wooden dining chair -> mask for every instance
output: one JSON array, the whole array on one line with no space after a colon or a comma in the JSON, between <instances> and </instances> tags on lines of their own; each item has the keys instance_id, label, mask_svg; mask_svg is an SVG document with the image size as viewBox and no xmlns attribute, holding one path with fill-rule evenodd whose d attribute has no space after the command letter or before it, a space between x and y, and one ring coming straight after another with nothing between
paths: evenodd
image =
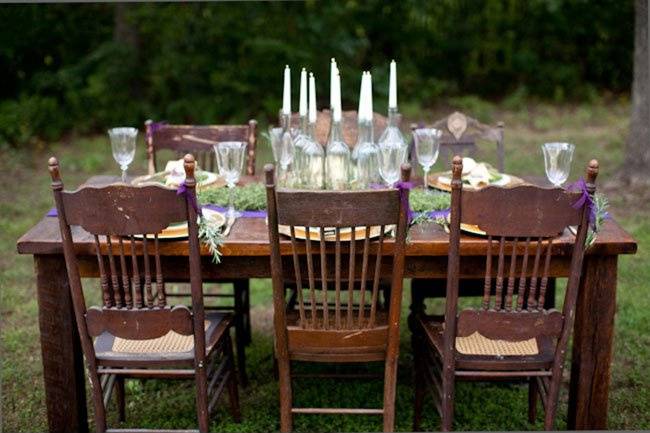
<instances>
[{"instance_id":1,"label":"wooden dining chair","mask_svg":"<svg viewBox=\"0 0 650 433\"><path fill-rule=\"evenodd\" d=\"M251 120L245 125L175 125L147 120L145 124L148 165L148 174L155 174L159 169L155 153L162 149L167 149L176 153L179 158L186 153L192 153L196 157L199 167L205 170L213 172L217 169L213 147L215 143L226 141L241 141L247 143L246 175L255 175L255 165L257 138L257 120Z\"/></svg>"},{"instance_id":2,"label":"wooden dining chair","mask_svg":"<svg viewBox=\"0 0 650 433\"><path fill-rule=\"evenodd\" d=\"M243 141L247 143L246 175L255 175L255 170L257 135L257 120L250 120L247 125L174 125L146 120L145 125L149 174L154 174L158 169L156 154L157 150L166 149L174 151L178 156L189 152L197 156L199 167L213 172L217 170L213 145L222 141ZM246 371L246 360L245 347L251 344L252 336L250 314L250 283L248 279L238 279L234 280L226 280L208 281L213 283L232 284L232 292L225 292L221 286L204 287L204 297L211 300L224 299L232 299L232 303L228 305L207 305L206 308L213 310L233 311L234 315L238 369L241 384L245 386L249 383ZM179 290L168 293L169 297L189 299L191 293L181 286Z\"/></svg>"},{"instance_id":3,"label":"wooden dining chair","mask_svg":"<svg viewBox=\"0 0 650 433\"><path fill-rule=\"evenodd\" d=\"M293 414L383 414L383 431L394 431L396 381L405 243L407 227L407 190L390 189L362 191L309 191L276 189L273 166L265 166L274 309L275 348L279 373L281 432L292 431ZM293 407L291 361L304 361L322 363L364 363L377 361L385 363L383 407L374 409ZM298 290L296 310L286 312L285 277L297 282L299 287L304 287L301 281L306 281L306 290ZM378 308L378 299L380 275L390 275L392 279L391 297L387 311ZM320 234L320 241L296 239L296 227L317 228ZM342 241L342 232L351 227L361 227L362 235L357 242L356 230L352 230L350 241ZM289 242L280 240L278 224L288 226L291 234ZM395 225L395 238L393 243L385 243L384 228ZM401 181L409 181L410 166L403 165ZM372 226L380 226L378 240L370 240ZM332 231L335 241L328 243L324 240L326 228ZM335 289L333 293L327 289L327 281L334 281ZM353 289L355 282L362 284L359 292ZM321 288L316 288L317 281L321 281Z\"/></svg>"},{"instance_id":4,"label":"wooden dining chair","mask_svg":"<svg viewBox=\"0 0 650 433\"><path fill-rule=\"evenodd\" d=\"M478 148L477 142L485 141L494 143L496 146L496 158L497 168L500 172L504 172L505 168L504 159L504 122L499 122L494 126L484 124L475 119L457 111L434 122L430 127L438 129L442 131L442 135L440 141L440 159L445 164L450 163L452 155L457 155L474 157ZM418 124L411 124L412 131L417 128Z\"/></svg>"},{"instance_id":5,"label":"wooden dining chair","mask_svg":"<svg viewBox=\"0 0 650 433\"><path fill-rule=\"evenodd\" d=\"M577 206L583 192L570 192L561 188L544 188L528 185L509 188L489 187L476 191L462 190L462 158L456 155L451 166L453 171L449 251L447 273L447 292L444 319L419 314L415 350L415 393L414 430L419 430L426 387L432 391L435 403L441 415L442 431L452 430L456 380L529 380L529 422L535 421L538 393L545 411L544 428L550 431L554 424L568 339L572 329L588 226L590 209L587 201ZM485 282L482 300L477 307L458 310L459 281L461 273L460 242L461 222L476 225L486 232L485 269ZM568 226L578 226L571 252L571 262L562 311L544 308L554 238L564 233ZM598 169L598 161L592 160L587 169L587 192L593 197Z\"/></svg>"},{"instance_id":6,"label":"wooden dining chair","mask_svg":"<svg viewBox=\"0 0 650 433\"><path fill-rule=\"evenodd\" d=\"M107 428L106 407L115 388L117 396L120 421L125 419L124 379L129 378L161 378L194 380L199 431L208 432L209 416L223 391L227 386L232 416L237 422L240 418L236 375L229 332L232 322L232 315L221 312L205 312L203 306L201 263L196 212L192 205L195 199L194 158L186 154L185 163L187 193L179 196L176 190L156 185L136 187L119 184L99 187L86 186L72 192L64 191L56 157L48 161L60 227L73 307L92 392L96 430L100 432L125 430ZM172 223L187 221L189 236L188 249L192 307L168 305L165 287L165 273L160 251L164 247L157 234ZM81 280L77 253L79 248L72 236L72 225L81 227L92 236L100 275L102 305L87 307Z\"/></svg>"},{"instance_id":7,"label":"wooden dining chair","mask_svg":"<svg viewBox=\"0 0 650 433\"><path fill-rule=\"evenodd\" d=\"M504 173L504 122L499 122L494 126L484 124L473 118L459 112L455 112L435 122L429 126L443 131L440 142L440 159L446 167L450 163L453 155L470 156L475 158L479 142L492 142L496 148L496 161L498 170ZM411 285L411 294L413 315L420 313L425 306L426 299L433 298L444 298L446 283L445 279L413 279ZM460 296L481 296L483 287L483 281L476 279L462 279L459 291ZM555 279L549 279L547 304L549 308L554 306L555 298ZM415 130L419 125L411 124L411 131ZM408 325L413 328L412 320ZM413 150L410 155L415 158ZM411 141L411 147L415 143Z\"/></svg>"},{"instance_id":8,"label":"wooden dining chair","mask_svg":"<svg viewBox=\"0 0 650 433\"><path fill-rule=\"evenodd\" d=\"M352 149L356 143L358 131L358 115L356 110L342 111L342 120L343 138L346 144ZM317 117L315 131L315 135L316 139L321 145L325 146L327 142L330 128L331 118L331 114L330 110L317 111ZM373 113L373 117L374 135L376 141L388 124L388 118L378 113ZM298 113L293 113L291 120L291 127L296 128L300 127L300 119Z\"/></svg>"}]
</instances>

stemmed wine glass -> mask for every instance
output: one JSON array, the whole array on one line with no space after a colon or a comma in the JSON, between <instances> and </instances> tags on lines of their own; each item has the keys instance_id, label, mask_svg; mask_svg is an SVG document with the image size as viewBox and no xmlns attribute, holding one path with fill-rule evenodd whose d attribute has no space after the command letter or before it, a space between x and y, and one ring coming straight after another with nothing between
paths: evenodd
<instances>
[{"instance_id":1,"label":"stemmed wine glass","mask_svg":"<svg viewBox=\"0 0 650 433\"><path fill-rule=\"evenodd\" d=\"M227 220L233 220L242 215L234 210L234 188L240 177L243 166L244 157L246 152L246 142L232 141L227 141L218 143L213 146L216 156L218 165L219 173L226 181L229 192L229 204L226 214Z\"/></svg>"},{"instance_id":2,"label":"stemmed wine glass","mask_svg":"<svg viewBox=\"0 0 650 433\"><path fill-rule=\"evenodd\" d=\"M427 188L428 184L428 174L431 168L435 163L438 157L439 151L439 141L443 131L432 128L419 128L413 132L416 156L419 163L422 167L424 171L424 187Z\"/></svg>"},{"instance_id":3,"label":"stemmed wine glass","mask_svg":"<svg viewBox=\"0 0 650 433\"><path fill-rule=\"evenodd\" d=\"M575 148L573 144L561 142L553 142L549 143L544 143L542 147L545 163L545 169L548 180L557 187L559 187L568 179L570 171L572 159Z\"/></svg>"},{"instance_id":4,"label":"stemmed wine glass","mask_svg":"<svg viewBox=\"0 0 650 433\"><path fill-rule=\"evenodd\" d=\"M398 145L385 145L379 147L379 172L382 178L388 187L392 187L400 178L400 174L401 164L405 161L407 147Z\"/></svg>"},{"instance_id":5,"label":"stemmed wine glass","mask_svg":"<svg viewBox=\"0 0 650 433\"><path fill-rule=\"evenodd\" d=\"M118 127L107 130L110 138L113 156L116 162L119 164L122 171L121 181L126 183L126 175L129 164L133 161L136 148L136 140L138 132L137 128L127 127Z\"/></svg>"},{"instance_id":6,"label":"stemmed wine glass","mask_svg":"<svg viewBox=\"0 0 650 433\"><path fill-rule=\"evenodd\" d=\"M291 131L286 131L280 127L270 127L269 132L274 160L281 170L281 178L286 181L288 176L289 166L293 163L294 151L294 141Z\"/></svg>"}]
</instances>

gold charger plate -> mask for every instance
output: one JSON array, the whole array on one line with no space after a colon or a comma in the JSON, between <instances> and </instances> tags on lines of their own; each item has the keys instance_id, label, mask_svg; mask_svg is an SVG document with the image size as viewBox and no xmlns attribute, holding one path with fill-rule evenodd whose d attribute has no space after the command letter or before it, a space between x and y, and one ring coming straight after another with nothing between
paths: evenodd
<instances>
[{"instance_id":1,"label":"gold charger plate","mask_svg":"<svg viewBox=\"0 0 650 433\"><path fill-rule=\"evenodd\" d=\"M351 228L342 228L339 235L340 241L348 242L352 240L352 232ZM296 226L294 229L295 239L306 240L307 236L307 233L304 227ZM325 233L324 240L327 242L336 242L335 228L325 228ZM315 241L320 241L320 229L318 228L310 227L309 234L310 240ZM355 240L365 239L366 233L366 227L355 227ZM371 226L369 236L370 239L379 237L381 233L381 226ZM290 226L285 225L279 225L278 228L279 233L287 236L291 236ZM394 229L394 225L385 226L384 234L388 233Z\"/></svg>"},{"instance_id":2,"label":"gold charger plate","mask_svg":"<svg viewBox=\"0 0 650 433\"><path fill-rule=\"evenodd\" d=\"M167 186L173 188L178 188L178 184L174 183L167 185L165 179L168 174L169 173L164 171L148 175L140 176L133 179L131 183L135 186L140 186L150 184L155 184ZM195 174L198 177L206 174L206 179L197 182L197 189L201 189L209 187L222 187L226 186L226 182L224 178L215 173L204 171L199 171Z\"/></svg>"},{"instance_id":3,"label":"gold charger plate","mask_svg":"<svg viewBox=\"0 0 650 433\"><path fill-rule=\"evenodd\" d=\"M447 172L439 172L430 174L428 178L428 185L432 187L443 191L450 192L451 188L450 179L451 174L448 170ZM523 179L512 175L501 173L502 178L496 181L478 188L473 187L467 184L462 185L464 190L476 190L488 185L504 187L510 187L526 183Z\"/></svg>"},{"instance_id":4,"label":"gold charger plate","mask_svg":"<svg viewBox=\"0 0 650 433\"><path fill-rule=\"evenodd\" d=\"M158 234L158 239L161 240L183 239L188 237L188 228L187 221L183 223L178 223L172 224ZM203 216L208 219L209 223L218 227L224 226L226 222L226 217L222 213L208 209L202 209ZM154 234L147 234L147 239L155 239ZM134 235L135 238L142 239L143 235Z\"/></svg>"}]
</instances>

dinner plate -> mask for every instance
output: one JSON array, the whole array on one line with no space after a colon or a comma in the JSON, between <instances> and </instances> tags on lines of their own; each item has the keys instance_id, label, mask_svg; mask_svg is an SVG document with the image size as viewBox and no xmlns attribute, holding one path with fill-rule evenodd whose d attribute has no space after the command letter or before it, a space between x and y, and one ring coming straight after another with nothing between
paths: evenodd
<instances>
[{"instance_id":1,"label":"dinner plate","mask_svg":"<svg viewBox=\"0 0 650 433\"><path fill-rule=\"evenodd\" d=\"M178 188L179 184L175 183L166 184L165 179L169 172L159 172L154 174L136 177L132 181L132 185L139 186L150 184L155 184L167 186L173 188ZM197 177L205 175L207 177L199 182L197 182L197 189L200 189L208 187L224 187L226 183L224 178L214 173L206 171L198 171L196 174Z\"/></svg>"},{"instance_id":2,"label":"dinner plate","mask_svg":"<svg viewBox=\"0 0 650 433\"><path fill-rule=\"evenodd\" d=\"M158 235L158 240L165 240L182 239L188 237L188 226L186 221L181 223L176 223L172 224L166 228L160 233ZM223 226L226 222L226 217L222 213L208 209L202 209L203 216L208 219L209 223L218 227ZM147 234L147 239L155 239L154 234ZM134 235L135 238L142 239L143 235Z\"/></svg>"},{"instance_id":3,"label":"dinner plate","mask_svg":"<svg viewBox=\"0 0 650 433\"><path fill-rule=\"evenodd\" d=\"M339 237L341 241L352 241L352 229L348 227L349 228L341 228ZM327 242L335 242L336 240L335 227L327 228L324 229L325 234L324 239ZM307 232L304 227L296 226L294 229L295 239L306 240L307 236ZM316 227L310 227L309 234L310 241L320 241L320 229ZM366 227L355 227L355 240L365 239L366 233ZM381 233L381 226L371 226L369 236L370 239L379 237ZM278 228L279 233L287 236L291 236L290 226L285 225L279 225ZM385 226L384 234L388 233L394 229L394 225Z\"/></svg>"},{"instance_id":4,"label":"dinner plate","mask_svg":"<svg viewBox=\"0 0 650 433\"><path fill-rule=\"evenodd\" d=\"M461 222L460 226L460 230L463 232L475 235L482 236L486 236L487 234L486 232L480 229L478 225L463 223ZM449 229L448 225L445 225L444 228L445 232L449 233ZM447 217L447 222L451 221L450 220L450 216Z\"/></svg>"},{"instance_id":5,"label":"dinner plate","mask_svg":"<svg viewBox=\"0 0 650 433\"><path fill-rule=\"evenodd\" d=\"M451 181L450 172L445 172L431 173L428 178L428 185L432 187L443 191L450 192L451 190ZM498 180L489 184L490 186L509 187L525 183L524 180L516 176L505 174L501 174L501 178ZM477 190L483 187L476 188L468 184L464 184L462 189L469 190Z\"/></svg>"}]
</instances>

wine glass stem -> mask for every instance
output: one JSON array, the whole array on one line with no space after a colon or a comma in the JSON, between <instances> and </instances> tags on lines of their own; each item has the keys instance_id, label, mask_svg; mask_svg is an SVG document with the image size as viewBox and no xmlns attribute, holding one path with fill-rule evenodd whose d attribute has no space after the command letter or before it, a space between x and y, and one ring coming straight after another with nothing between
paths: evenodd
<instances>
[{"instance_id":1,"label":"wine glass stem","mask_svg":"<svg viewBox=\"0 0 650 433\"><path fill-rule=\"evenodd\" d=\"M123 183L126 183L127 170L124 168L122 168L122 170L121 179Z\"/></svg>"},{"instance_id":2,"label":"wine glass stem","mask_svg":"<svg viewBox=\"0 0 650 433\"><path fill-rule=\"evenodd\" d=\"M425 167L424 168L424 172L423 187L426 189L424 190L428 189L428 175L431 167L427 166Z\"/></svg>"},{"instance_id":3,"label":"wine glass stem","mask_svg":"<svg viewBox=\"0 0 650 433\"><path fill-rule=\"evenodd\" d=\"M230 184L229 186L228 184L229 196L229 204L227 214L228 212L228 217L230 218L235 216L234 201L234 184Z\"/></svg>"}]
</instances>

